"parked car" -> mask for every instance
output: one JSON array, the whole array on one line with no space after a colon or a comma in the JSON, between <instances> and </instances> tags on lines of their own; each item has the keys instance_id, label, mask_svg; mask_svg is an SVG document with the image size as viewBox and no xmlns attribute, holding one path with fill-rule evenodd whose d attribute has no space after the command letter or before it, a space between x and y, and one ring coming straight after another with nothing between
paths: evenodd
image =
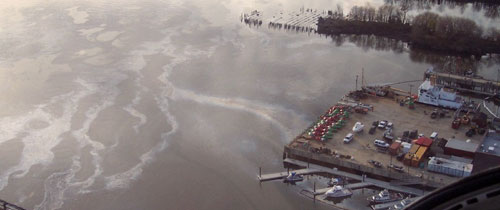
<instances>
[{"instance_id":1,"label":"parked car","mask_svg":"<svg viewBox=\"0 0 500 210\"><path fill-rule=\"evenodd\" d=\"M395 164L390 164L388 167L393 169L401 173L404 172L404 168L403 166L393 165Z\"/></svg>"},{"instance_id":2,"label":"parked car","mask_svg":"<svg viewBox=\"0 0 500 210\"><path fill-rule=\"evenodd\" d=\"M388 148L390 145L386 142L382 140L375 139L374 142L375 146L377 146L383 148Z\"/></svg>"},{"instance_id":3,"label":"parked car","mask_svg":"<svg viewBox=\"0 0 500 210\"><path fill-rule=\"evenodd\" d=\"M437 138L438 134L437 132L433 132L430 136L431 139L435 140Z\"/></svg>"},{"instance_id":4,"label":"parked car","mask_svg":"<svg viewBox=\"0 0 500 210\"><path fill-rule=\"evenodd\" d=\"M383 120L379 122L378 127L378 128L383 129L386 127L387 123L387 121L385 120Z\"/></svg>"},{"instance_id":5,"label":"parked car","mask_svg":"<svg viewBox=\"0 0 500 210\"><path fill-rule=\"evenodd\" d=\"M368 160L369 163L376 167L382 167L383 166L382 163L381 163L378 161L372 160Z\"/></svg>"},{"instance_id":6,"label":"parked car","mask_svg":"<svg viewBox=\"0 0 500 210\"><path fill-rule=\"evenodd\" d=\"M372 126L369 131L368 133L370 134L374 134L376 130L377 127L376 126Z\"/></svg>"},{"instance_id":7,"label":"parked car","mask_svg":"<svg viewBox=\"0 0 500 210\"><path fill-rule=\"evenodd\" d=\"M393 127L393 123L392 122L388 122L386 126L386 129L392 129Z\"/></svg>"},{"instance_id":8,"label":"parked car","mask_svg":"<svg viewBox=\"0 0 500 210\"><path fill-rule=\"evenodd\" d=\"M344 143L349 143L353 140L353 136L354 136L352 133L348 133L343 140Z\"/></svg>"}]
</instances>

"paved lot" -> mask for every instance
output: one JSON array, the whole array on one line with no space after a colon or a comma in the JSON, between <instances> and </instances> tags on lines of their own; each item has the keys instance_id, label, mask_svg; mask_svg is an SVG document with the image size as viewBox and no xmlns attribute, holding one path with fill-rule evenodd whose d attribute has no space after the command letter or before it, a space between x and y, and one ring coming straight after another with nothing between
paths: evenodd
<instances>
[{"instance_id":1,"label":"paved lot","mask_svg":"<svg viewBox=\"0 0 500 210\"><path fill-rule=\"evenodd\" d=\"M436 107L429 106L421 104L415 104L415 109L409 109L408 106L401 106L393 99L370 96L365 99L361 100L361 103L373 105L375 109L366 114L352 113L345 126L338 132L334 134L333 138L323 143L314 140L309 141L312 147L325 147L329 148L333 151L337 151L342 154L353 156L355 161L369 166L368 160L372 159L382 162L385 167L391 163L405 167L405 174L408 170L407 167L387 153L379 153L373 143L374 139L383 139L384 130L379 129L372 135L367 133L373 121L382 120L386 120L394 123L393 134L395 138L401 137L404 131L418 129L418 133L428 136L434 131L438 132L440 138L449 138L454 137L461 140L471 139L472 142L478 143L482 137L476 135L471 138L464 136L468 127L462 126L457 130L451 128L452 118L454 111L450 110L446 117L443 118L431 119L430 114ZM445 175L428 172L422 169L411 167L409 170L411 174L418 175L423 173L425 178L433 179L437 181L443 180L444 184L458 179ZM365 126L364 132L356 133L352 142L348 144L343 144L343 138L347 133L352 132L352 128L356 122L362 122Z\"/></svg>"}]
</instances>

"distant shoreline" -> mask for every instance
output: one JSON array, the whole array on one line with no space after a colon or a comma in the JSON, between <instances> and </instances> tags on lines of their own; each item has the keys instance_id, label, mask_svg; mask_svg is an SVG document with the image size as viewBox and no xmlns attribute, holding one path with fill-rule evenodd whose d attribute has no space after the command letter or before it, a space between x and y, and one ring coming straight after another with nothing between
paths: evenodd
<instances>
[{"instance_id":1,"label":"distant shoreline","mask_svg":"<svg viewBox=\"0 0 500 210\"><path fill-rule=\"evenodd\" d=\"M406 42L412 47L440 52L473 55L500 54L500 40L495 41L470 37L460 37L460 39L453 39L440 37L426 34L420 35L415 35L413 26L407 23L390 23L370 21L365 21L351 20L339 18L320 18L318 21L318 34L335 35L345 34L362 35L372 35L381 36Z\"/></svg>"}]
</instances>

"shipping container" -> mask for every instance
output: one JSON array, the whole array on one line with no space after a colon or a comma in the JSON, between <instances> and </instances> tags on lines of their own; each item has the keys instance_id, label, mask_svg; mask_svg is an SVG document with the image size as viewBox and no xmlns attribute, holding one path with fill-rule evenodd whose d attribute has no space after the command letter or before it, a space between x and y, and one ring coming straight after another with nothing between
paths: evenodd
<instances>
[{"instance_id":1,"label":"shipping container","mask_svg":"<svg viewBox=\"0 0 500 210\"><path fill-rule=\"evenodd\" d=\"M397 155L399 151L401 145L401 141L397 140L393 143L392 143L389 149L390 154L393 155Z\"/></svg>"},{"instance_id":2,"label":"shipping container","mask_svg":"<svg viewBox=\"0 0 500 210\"><path fill-rule=\"evenodd\" d=\"M417 167L420 163L420 162L424 156L428 149L428 147L422 146L421 145L415 154L415 156L413 158L412 162L412 166Z\"/></svg>"},{"instance_id":3,"label":"shipping container","mask_svg":"<svg viewBox=\"0 0 500 210\"><path fill-rule=\"evenodd\" d=\"M463 177L470 176L471 172L472 172L473 166L472 164L455 161L448 159L441 158L435 157L431 157L428 163L428 165L427 170L435 172L449 175L459 177Z\"/></svg>"},{"instance_id":4,"label":"shipping container","mask_svg":"<svg viewBox=\"0 0 500 210\"><path fill-rule=\"evenodd\" d=\"M421 145L413 144L412 145L410 149L406 155L405 156L403 163L406 165L410 165L413 157L417 152L420 146Z\"/></svg>"}]
</instances>

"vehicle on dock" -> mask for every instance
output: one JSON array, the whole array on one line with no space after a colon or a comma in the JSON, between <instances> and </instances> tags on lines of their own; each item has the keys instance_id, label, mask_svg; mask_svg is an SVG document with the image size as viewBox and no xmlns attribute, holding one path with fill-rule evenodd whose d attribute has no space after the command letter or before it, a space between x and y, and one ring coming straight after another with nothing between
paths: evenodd
<instances>
[{"instance_id":1,"label":"vehicle on dock","mask_svg":"<svg viewBox=\"0 0 500 210\"><path fill-rule=\"evenodd\" d=\"M333 198L339 198L351 196L353 194L351 190L343 187L339 185L335 185L325 193L326 197Z\"/></svg>"},{"instance_id":2,"label":"vehicle on dock","mask_svg":"<svg viewBox=\"0 0 500 210\"><path fill-rule=\"evenodd\" d=\"M388 122L385 120L383 120L379 122L378 127L379 129L383 129L386 128Z\"/></svg>"},{"instance_id":3,"label":"vehicle on dock","mask_svg":"<svg viewBox=\"0 0 500 210\"><path fill-rule=\"evenodd\" d=\"M392 122L388 122L386 128L388 129L392 129L393 127L393 123Z\"/></svg>"},{"instance_id":4,"label":"vehicle on dock","mask_svg":"<svg viewBox=\"0 0 500 210\"><path fill-rule=\"evenodd\" d=\"M363 131L364 125L360 122L356 122L352 129L352 131L357 133Z\"/></svg>"},{"instance_id":5,"label":"vehicle on dock","mask_svg":"<svg viewBox=\"0 0 500 210\"><path fill-rule=\"evenodd\" d=\"M393 169L401 173L405 172L404 171L404 167L403 166L393 165L395 164L390 164L388 167Z\"/></svg>"},{"instance_id":6,"label":"vehicle on dock","mask_svg":"<svg viewBox=\"0 0 500 210\"><path fill-rule=\"evenodd\" d=\"M397 201L403 199L403 195L400 193L389 192L387 189L381 190L378 194L367 198L367 199L370 203L371 204L377 204L391 202Z\"/></svg>"},{"instance_id":7,"label":"vehicle on dock","mask_svg":"<svg viewBox=\"0 0 500 210\"><path fill-rule=\"evenodd\" d=\"M390 145L386 142L382 140L376 139L374 141L374 145L381 148L388 148Z\"/></svg>"},{"instance_id":8,"label":"vehicle on dock","mask_svg":"<svg viewBox=\"0 0 500 210\"><path fill-rule=\"evenodd\" d=\"M349 143L353 140L353 136L355 136L351 133L349 133L344 137L343 142L345 143Z\"/></svg>"},{"instance_id":9,"label":"vehicle on dock","mask_svg":"<svg viewBox=\"0 0 500 210\"><path fill-rule=\"evenodd\" d=\"M303 177L295 172L290 173L287 177L285 177L283 181L286 182L293 182L291 183L301 181L303 180Z\"/></svg>"},{"instance_id":10,"label":"vehicle on dock","mask_svg":"<svg viewBox=\"0 0 500 210\"><path fill-rule=\"evenodd\" d=\"M368 160L368 162L374 166L379 168L383 166L381 162L373 160Z\"/></svg>"}]
</instances>

